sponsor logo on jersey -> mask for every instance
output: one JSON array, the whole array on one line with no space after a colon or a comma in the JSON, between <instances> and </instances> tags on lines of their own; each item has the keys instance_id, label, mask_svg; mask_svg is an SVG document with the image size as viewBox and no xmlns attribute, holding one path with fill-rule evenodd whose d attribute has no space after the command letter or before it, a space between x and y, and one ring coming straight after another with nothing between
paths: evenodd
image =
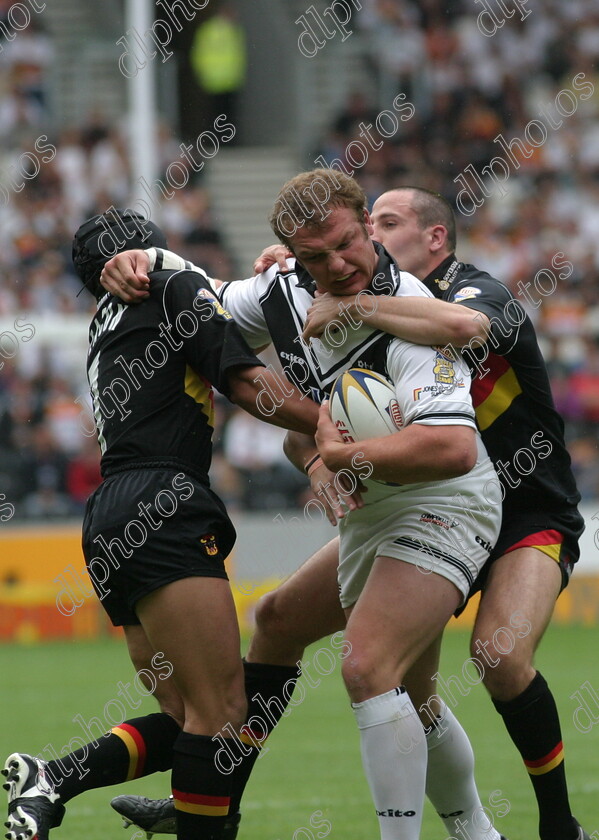
<instances>
[{"instance_id":1,"label":"sponsor logo on jersey","mask_svg":"<svg viewBox=\"0 0 599 840\"><path fill-rule=\"evenodd\" d=\"M443 291L447 290L457 277L462 264L455 260L453 260L446 272L442 278L434 278L433 282L438 285L439 289Z\"/></svg>"},{"instance_id":2,"label":"sponsor logo on jersey","mask_svg":"<svg viewBox=\"0 0 599 840\"><path fill-rule=\"evenodd\" d=\"M218 547L216 543L216 538L214 534L206 534L200 537L200 542L203 548L207 555L212 556L216 555L219 551Z\"/></svg>"},{"instance_id":3,"label":"sponsor logo on jersey","mask_svg":"<svg viewBox=\"0 0 599 840\"><path fill-rule=\"evenodd\" d=\"M476 287L464 287L458 290L453 298L454 302L460 302L458 301L474 298L481 294L482 290Z\"/></svg>"},{"instance_id":4,"label":"sponsor logo on jersey","mask_svg":"<svg viewBox=\"0 0 599 840\"><path fill-rule=\"evenodd\" d=\"M435 397L443 394L450 393L456 388L463 388L465 383L461 380L449 386L445 385L429 385L419 388L413 389L413 400L418 401L428 395Z\"/></svg>"},{"instance_id":5,"label":"sponsor logo on jersey","mask_svg":"<svg viewBox=\"0 0 599 840\"><path fill-rule=\"evenodd\" d=\"M433 372L435 379L435 384L413 389L413 400L418 401L428 394L434 397L445 394L450 394L457 388L463 388L464 384L463 379L458 379L455 372L453 357L449 349L435 347L436 354L433 368Z\"/></svg>"},{"instance_id":6,"label":"sponsor logo on jersey","mask_svg":"<svg viewBox=\"0 0 599 840\"><path fill-rule=\"evenodd\" d=\"M305 358L296 355L292 353L284 352L280 352L280 357L291 362L293 364L306 365L306 361Z\"/></svg>"},{"instance_id":7,"label":"sponsor logo on jersey","mask_svg":"<svg viewBox=\"0 0 599 840\"><path fill-rule=\"evenodd\" d=\"M419 521L424 523L436 525L446 530L448 530L459 525L458 521L454 519L450 519L436 514L425 512L420 517Z\"/></svg>"},{"instance_id":8,"label":"sponsor logo on jersey","mask_svg":"<svg viewBox=\"0 0 599 840\"><path fill-rule=\"evenodd\" d=\"M400 409L397 400L394 399L390 401L387 409L391 418L393 422L398 428L402 428L404 424L404 420Z\"/></svg>"},{"instance_id":9,"label":"sponsor logo on jersey","mask_svg":"<svg viewBox=\"0 0 599 840\"><path fill-rule=\"evenodd\" d=\"M218 314L228 320L232 319L231 314L227 310L223 308L220 302L213 292L201 287L197 292L197 296L205 299L211 303Z\"/></svg>"}]
</instances>

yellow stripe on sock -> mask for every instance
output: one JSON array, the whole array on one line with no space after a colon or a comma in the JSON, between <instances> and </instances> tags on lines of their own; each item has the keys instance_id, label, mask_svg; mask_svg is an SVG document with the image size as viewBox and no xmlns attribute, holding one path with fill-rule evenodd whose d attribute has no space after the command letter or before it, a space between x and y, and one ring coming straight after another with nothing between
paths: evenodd
<instances>
[{"instance_id":1,"label":"yellow stripe on sock","mask_svg":"<svg viewBox=\"0 0 599 840\"><path fill-rule=\"evenodd\" d=\"M562 749L551 761L546 764L539 767L527 767L529 774L534 775L541 775L545 774L549 772L559 765L564 759L564 750Z\"/></svg>"}]
</instances>

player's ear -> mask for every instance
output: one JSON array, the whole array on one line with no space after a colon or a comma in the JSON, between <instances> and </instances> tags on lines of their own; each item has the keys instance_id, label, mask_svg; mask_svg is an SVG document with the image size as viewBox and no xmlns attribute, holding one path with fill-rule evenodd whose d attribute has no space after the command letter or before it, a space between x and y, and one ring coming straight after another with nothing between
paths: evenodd
<instances>
[{"instance_id":1,"label":"player's ear","mask_svg":"<svg viewBox=\"0 0 599 840\"><path fill-rule=\"evenodd\" d=\"M430 248L432 252L438 252L446 247L448 233L446 227L440 224L432 226L429 230L430 232Z\"/></svg>"},{"instance_id":2,"label":"player's ear","mask_svg":"<svg viewBox=\"0 0 599 840\"><path fill-rule=\"evenodd\" d=\"M371 217L367 209L363 209L363 220L368 236L371 237L374 235L374 228Z\"/></svg>"}]
</instances>

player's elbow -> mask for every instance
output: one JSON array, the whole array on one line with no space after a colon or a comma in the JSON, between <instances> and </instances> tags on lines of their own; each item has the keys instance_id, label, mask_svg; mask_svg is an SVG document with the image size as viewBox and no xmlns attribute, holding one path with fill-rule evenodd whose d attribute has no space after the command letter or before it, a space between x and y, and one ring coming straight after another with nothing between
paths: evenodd
<instances>
[{"instance_id":1,"label":"player's elbow","mask_svg":"<svg viewBox=\"0 0 599 840\"><path fill-rule=\"evenodd\" d=\"M455 310L463 310L454 312L450 327L452 336L451 342L452 346L461 348L466 346L473 342L484 344L488 338L489 323L488 318L483 314L461 306L455 306Z\"/></svg>"},{"instance_id":2,"label":"player's elbow","mask_svg":"<svg viewBox=\"0 0 599 840\"><path fill-rule=\"evenodd\" d=\"M450 473L449 477L458 477L466 474L472 470L476 463L476 450L472 451L471 449L463 449L456 452L448 465L448 469Z\"/></svg>"},{"instance_id":3,"label":"player's elbow","mask_svg":"<svg viewBox=\"0 0 599 840\"><path fill-rule=\"evenodd\" d=\"M477 449L475 432L471 429L460 427L456 427L456 431L451 446L448 447L443 456L443 460L447 478L452 478L464 475L474 468L477 461Z\"/></svg>"},{"instance_id":4,"label":"player's elbow","mask_svg":"<svg viewBox=\"0 0 599 840\"><path fill-rule=\"evenodd\" d=\"M255 367L245 367L233 369L229 374L228 378L229 390L229 399L237 405L253 414L257 413L257 399L262 387L259 380L258 375L263 369L257 366Z\"/></svg>"}]
</instances>

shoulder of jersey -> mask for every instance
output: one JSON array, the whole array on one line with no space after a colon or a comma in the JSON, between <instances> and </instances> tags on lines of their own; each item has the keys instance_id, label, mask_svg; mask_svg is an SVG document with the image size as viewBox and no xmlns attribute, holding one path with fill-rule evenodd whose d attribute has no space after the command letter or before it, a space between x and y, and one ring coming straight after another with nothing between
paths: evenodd
<instances>
[{"instance_id":1,"label":"shoulder of jersey","mask_svg":"<svg viewBox=\"0 0 599 840\"><path fill-rule=\"evenodd\" d=\"M286 276L295 273L296 261L295 259L291 257L287 259L288 270L282 272L277 263L272 265L262 273L255 276L267 278L270 281L278 275Z\"/></svg>"},{"instance_id":2,"label":"shoulder of jersey","mask_svg":"<svg viewBox=\"0 0 599 840\"><path fill-rule=\"evenodd\" d=\"M329 406L330 415L333 422L346 442L351 442L389 435L403 428L403 420L392 383L381 374L359 368L352 368L340 375L332 387Z\"/></svg>"},{"instance_id":3,"label":"shoulder of jersey","mask_svg":"<svg viewBox=\"0 0 599 840\"><path fill-rule=\"evenodd\" d=\"M428 297L435 297L420 280L410 273L405 271L400 271L400 278L399 295L421 296Z\"/></svg>"}]
</instances>

